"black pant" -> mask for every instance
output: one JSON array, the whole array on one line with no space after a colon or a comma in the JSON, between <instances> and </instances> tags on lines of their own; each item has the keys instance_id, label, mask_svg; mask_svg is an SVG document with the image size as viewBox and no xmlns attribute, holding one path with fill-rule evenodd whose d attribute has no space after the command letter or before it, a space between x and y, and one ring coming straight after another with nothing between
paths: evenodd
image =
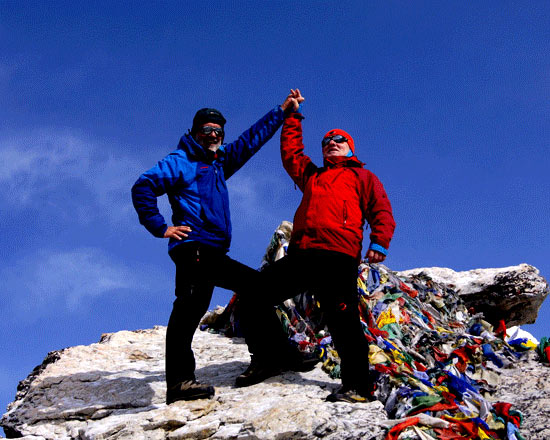
<instances>
[{"instance_id":1,"label":"black pant","mask_svg":"<svg viewBox=\"0 0 550 440\"><path fill-rule=\"evenodd\" d=\"M170 256L176 265L176 286L175 290L176 298L169 321L166 336L166 378L167 386L171 387L185 380L195 379L195 359L191 347L192 339L200 320L208 309L214 288L216 286L242 293L247 292L253 286L259 286L259 272L230 258L221 250L194 242L179 244L170 251Z\"/></svg>"},{"instance_id":2,"label":"black pant","mask_svg":"<svg viewBox=\"0 0 550 440\"><path fill-rule=\"evenodd\" d=\"M254 296L243 296L241 300L242 316L247 343L251 354L266 362L278 362L279 348L284 349L287 338L273 308L277 304L307 290L315 294L315 299L319 301L324 318L333 340L334 345L341 359L341 370L342 384L346 387L354 389L365 394L370 388L368 355L369 347L359 318L357 287L358 264L355 258L339 252L312 249L310 250L295 250L265 269L261 274L261 291Z\"/></svg>"}]
</instances>

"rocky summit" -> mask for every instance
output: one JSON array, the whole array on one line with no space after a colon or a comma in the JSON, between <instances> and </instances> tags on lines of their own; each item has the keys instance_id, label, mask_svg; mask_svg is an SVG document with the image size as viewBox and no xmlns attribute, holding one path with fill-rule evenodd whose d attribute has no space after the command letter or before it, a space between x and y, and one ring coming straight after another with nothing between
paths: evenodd
<instances>
[{"instance_id":1,"label":"rocky summit","mask_svg":"<svg viewBox=\"0 0 550 440\"><path fill-rule=\"evenodd\" d=\"M396 273L400 276L407 277L414 275L423 274L436 281L456 291L467 306L472 307L478 312L483 313L486 320L494 324L503 318L508 326L516 326L535 322L541 305L548 294L548 285L545 279L540 276L538 269L528 264L521 264L516 266L493 269L477 269L468 271L456 272L447 268L420 268Z\"/></svg>"},{"instance_id":2,"label":"rocky summit","mask_svg":"<svg viewBox=\"0 0 550 440\"><path fill-rule=\"evenodd\" d=\"M97 344L73 347L49 353L41 365L19 384L16 397L0 421L8 437L38 440L55 439L329 439L435 439L459 425L453 419L457 414L444 409L420 412L414 411L419 397L438 397L442 387L447 386L446 399L454 392L454 407L475 420L488 415L464 396L460 398L444 377L450 371L474 372L484 386L479 395L489 408L498 402L510 403L520 429L494 438L541 440L550 438L550 383L546 378L550 369L525 338L516 356L510 348L513 341L498 338L480 313L467 315L472 303L461 306L459 321L441 294L452 288L461 293L495 296L500 291L501 301L494 301L503 311L499 318L519 324L533 321L549 287L532 266L521 266L461 273L435 268L396 273L370 270L370 278L361 277L372 311L384 302L389 305L384 311L393 310L395 319L384 328L378 315L378 329L373 329L374 322L368 323L367 335L372 338L371 351L381 387L378 401L360 404L325 402L325 396L338 387L340 382L327 360L308 373L288 372L248 388L234 388L234 380L249 364L249 356L243 340L208 331L197 331L193 345L197 361L197 379L215 386L217 395L211 399L165 404L164 359L165 327L105 334ZM415 324L412 307L421 307L430 297L435 302L422 310L431 311ZM507 307L505 302L530 301L536 304L530 312L518 313L516 305ZM420 337L407 338L406 326L417 325L413 334L430 336L436 351ZM415 386L415 377L422 378L423 370L440 379L437 386L424 379ZM391 327L403 322L401 335L391 337ZM457 430L456 438L493 438L480 435L460 436ZM461 350L465 347L474 354L471 361ZM440 334L446 335L441 344L433 339ZM502 419L494 418L492 427L502 424ZM372 284L372 273L382 277ZM457 347L457 341L468 340L468 344ZM395 429L404 424L410 426L400 431ZM399 343L400 339L409 341L409 346ZM402 390L408 390L415 395L409 396ZM212 312L204 323L212 321ZM454 318L445 320L444 313ZM396 309L409 305L411 309Z\"/></svg>"}]
</instances>

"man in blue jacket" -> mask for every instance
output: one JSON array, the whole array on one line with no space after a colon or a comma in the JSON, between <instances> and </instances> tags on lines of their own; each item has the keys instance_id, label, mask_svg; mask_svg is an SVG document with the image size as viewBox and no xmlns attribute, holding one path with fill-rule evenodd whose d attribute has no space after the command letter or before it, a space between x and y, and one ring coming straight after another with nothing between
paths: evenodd
<instances>
[{"instance_id":1,"label":"man in blue jacket","mask_svg":"<svg viewBox=\"0 0 550 440\"><path fill-rule=\"evenodd\" d=\"M274 134L282 124L292 99L290 94L283 104L270 111L232 143L224 144L224 127L226 120L218 110L205 107L196 113L191 130L180 138L178 148L163 159L154 167L140 176L132 189L132 199L141 224L156 237L169 239L169 254L176 266L176 297L168 325L166 337L166 360L167 404L177 401L212 397L215 391L212 386L199 383L195 377L195 361L191 345L193 335L202 317L208 309L215 285L238 293L251 291L257 283L257 271L234 260L227 256L231 239L231 227L228 194L226 180L242 167ZM157 206L157 197L167 194L172 210L172 226L168 226Z\"/></svg>"}]
</instances>

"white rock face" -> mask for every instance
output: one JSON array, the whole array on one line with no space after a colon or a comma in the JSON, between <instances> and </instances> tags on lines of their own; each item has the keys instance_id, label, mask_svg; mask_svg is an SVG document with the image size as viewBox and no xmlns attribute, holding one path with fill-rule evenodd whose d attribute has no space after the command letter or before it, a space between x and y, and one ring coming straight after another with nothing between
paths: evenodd
<instances>
[{"instance_id":1,"label":"white rock face","mask_svg":"<svg viewBox=\"0 0 550 440\"><path fill-rule=\"evenodd\" d=\"M249 356L243 340L197 331L193 344L197 362L197 379L215 386L217 395L212 399L165 404L164 346L166 327L156 327L148 330L125 331L104 335L99 343L69 348L49 354L42 365L38 367L20 384L16 398L0 421L8 437L19 437L27 440L188 439L352 439L381 440L384 436L384 424L389 422L381 402L364 404L328 403L323 399L341 383L330 378L319 366L309 373L284 373L252 387L234 389L234 380L249 364ZM396 273L401 277L426 274L436 282L459 291L465 301L494 318L505 319L508 326L534 321L540 305L548 293L548 285L533 266L521 265L516 267L458 272L442 268L428 268ZM530 353L530 359L502 369L496 399L511 403L526 415L521 431L523 436L532 440L549 440L550 398L549 366L534 359L536 354ZM481 310L487 303L489 311Z\"/></svg>"},{"instance_id":2,"label":"white rock face","mask_svg":"<svg viewBox=\"0 0 550 440\"><path fill-rule=\"evenodd\" d=\"M528 359L517 363L514 368L501 370L499 390L499 396L502 401L512 403L515 408L520 410L525 417L522 424L521 434L525 439L536 440L550 440L550 382L548 378L550 371L550 366L539 361L535 353L531 352Z\"/></svg>"},{"instance_id":3,"label":"white rock face","mask_svg":"<svg viewBox=\"0 0 550 440\"><path fill-rule=\"evenodd\" d=\"M233 388L234 379L248 366L249 356L244 341L198 331L193 344L197 360L197 378L216 387L215 399L175 403L169 406L165 405L164 350L165 327L133 332L126 331L105 335L99 344L72 347L49 356L58 360L47 365L18 396L2 419L2 424L8 432L25 434L27 439L80 439L84 440L123 439L302 439L324 438L329 439L374 439L383 432L379 424L387 418L380 402L357 405L324 402L326 395L339 385L339 381L332 380L319 367L308 373L286 373L249 388Z\"/></svg>"},{"instance_id":4,"label":"white rock face","mask_svg":"<svg viewBox=\"0 0 550 440\"><path fill-rule=\"evenodd\" d=\"M458 293L467 306L474 307L477 312L482 312L489 322L495 324L503 318L508 326L528 324L535 322L540 306L549 293L548 285L545 279L539 275L539 270L527 264L501 268L478 269L467 271L457 272L451 269L437 267L413 269L396 273L400 276L408 277L412 275L424 274L431 278L437 283L445 285Z\"/></svg>"}]
</instances>

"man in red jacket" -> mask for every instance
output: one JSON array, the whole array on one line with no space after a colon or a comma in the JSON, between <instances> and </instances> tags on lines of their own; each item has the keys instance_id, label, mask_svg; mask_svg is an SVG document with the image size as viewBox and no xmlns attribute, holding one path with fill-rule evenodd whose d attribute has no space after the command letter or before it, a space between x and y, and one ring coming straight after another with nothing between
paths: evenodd
<instances>
[{"instance_id":1,"label":"man in red jacket","mask_svg":"<svg viewBox=\"0 0 550 440\"><path fill-rule=\"evenodd\" d=\"M303 198L295 214L293 230L287 256L262 271L262 292L255 297L242 298L244 331L252 357L250 367L237 378L236 386L248 386L262 381L283 371L277 353L284 353L287 338L275 313L273 306L306 290L312 291L319 303L336 349L341 359L342 387L327 397L329 401L363 402L371 399L373 387L369 374L368 346L359 317L357 287L358 265L360 261L365 220L371 227L371 243L365 257L371 264L384 261L395 226L390 203L382 184L372 172L363 168L364 164L356 158L353 138L341 129L330 130L322 139L324 167L317 167L304 152L301 123L303 116L298 111L299 105L304 99L298 90L292 90L292 98L295 111L285 120L281 135L281 154L284 168L303 193Z\"/></svg>"}]
</instances>

